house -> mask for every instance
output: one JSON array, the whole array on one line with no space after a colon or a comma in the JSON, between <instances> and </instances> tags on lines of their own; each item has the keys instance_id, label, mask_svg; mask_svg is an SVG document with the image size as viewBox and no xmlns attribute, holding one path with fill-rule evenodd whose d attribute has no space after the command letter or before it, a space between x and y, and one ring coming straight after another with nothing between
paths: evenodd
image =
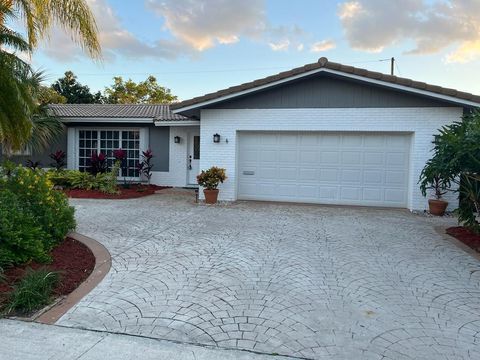
<instances>
[{"instance_id":1,"label":"house","mask_svg":"<svg viewBox=\"0 0 480 360\"><path fill-rule=\"evenodd\" d=\"M423 210L427 204L417 184L421 170L429 158L433 135L444 125L460 120L463 113L480 105L480 96L331 62L322 57L317 62L261 79L170 105L52 105L51 109L67 126L66 136L51 148L67 151L69 169L85 169L92 150L105 152L120 147L128 151L129 164L128 177L138 179L136 167L141 151L151 147L155 156L152 183L175 186L194 186L198 171L215 165L226 168L229 179L220 186L220 200L258 200L393 207ZM49 164L48 155L38 155L43 164Z\"/></svg>"}]
</instances>

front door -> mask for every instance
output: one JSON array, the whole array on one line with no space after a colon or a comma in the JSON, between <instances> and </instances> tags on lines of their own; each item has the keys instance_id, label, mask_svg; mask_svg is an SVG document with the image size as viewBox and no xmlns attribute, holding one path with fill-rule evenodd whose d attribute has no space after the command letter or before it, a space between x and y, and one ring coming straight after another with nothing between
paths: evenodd
<instances>
[{"instance_id":1,"label":"front door","mask_svg":"<svg viewBox=\"0 0 480 360\"><path fill-rule=\"evenodd\" d=\"M197 185L196 177L199 173L200 151L200 136L198 131L196 132L192 132L189 134L188 147L188 157L187 161L188 171L187 169L188 175L188 185Z\"/></svg>"}]
</instances>

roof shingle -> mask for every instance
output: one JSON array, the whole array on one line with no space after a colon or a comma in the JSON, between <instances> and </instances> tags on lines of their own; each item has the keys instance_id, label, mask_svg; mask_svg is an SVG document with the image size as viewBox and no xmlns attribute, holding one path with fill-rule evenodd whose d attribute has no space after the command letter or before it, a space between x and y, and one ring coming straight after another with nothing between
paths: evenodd
<instances>
[{"instance_id":1,"label":"roof shingle","mask_svg":"<svg viewBox=\"0 0 480 360\"><path fill-rule=\"evenodd\" d=\"M188 118L181 115L175 114L170 111L170 105L166 104L53 104L48 107L56 116L63 118L151 118L152 120L163 121L177 121L188 120Z\"/></svg>"},{"instance_id":2,"label":"roof shingle","mask_svg":"<svg viewBox=\"0 0 480 360\"><path fill-rule=\"evenodd\" d=\"M435 94L444 95L456 98L460 100L466 100L480 104L480 96L469 93L457 91L457 90L419 82L409 79L367 70L367 69L358 68L351 66L343 65L339 63L331 62L326 58L322 57L315 63L309 64L260 79L234 86L177 103L171 105L172 110L195 105L203 102L217 99L227 95L232 95L239 92L253 89L260 86L266 85L314 70L323 68L338 71L347 74L357 75L365 78L383 81L388 83L400 85L420 90L425 90Z\"/></svg>"}]
</instances>

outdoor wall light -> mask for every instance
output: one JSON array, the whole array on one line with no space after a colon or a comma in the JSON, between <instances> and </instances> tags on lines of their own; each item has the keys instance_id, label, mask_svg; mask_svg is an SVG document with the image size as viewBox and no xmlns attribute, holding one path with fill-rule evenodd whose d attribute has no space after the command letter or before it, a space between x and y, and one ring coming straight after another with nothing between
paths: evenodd
<instances>
[{"instance_id":1,"label":"outdoor wall light","mask_svg":"<svg viewBox=\"0 0 480 360\"><path fill-rule=\"evenodd\" d=\"M174 143L179 144L181 141L181 137L177 136L175 136L174 139Z\"/></svg>"},{"instance_id":2,"label":"outdoor wall light","mask_svg":"<svg viewBox=\"0 0 480 360\"><path fill-rule=\"evenodd\" d=\"M217 133L213 135L213 141L214 143L218 143L220 142L220 138L221 136Z\"/></svg>"}]
</instances>

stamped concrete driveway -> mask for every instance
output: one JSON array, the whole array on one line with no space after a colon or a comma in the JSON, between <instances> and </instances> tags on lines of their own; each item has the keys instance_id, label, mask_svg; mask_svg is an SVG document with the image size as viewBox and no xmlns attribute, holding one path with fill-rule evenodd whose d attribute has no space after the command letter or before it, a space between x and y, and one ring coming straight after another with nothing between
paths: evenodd
<instances>
[{"instance_id":1,"label":"stamped concrete driveway","mask_svg":"<svg viewBox=\"0 0 480 360\"><path fill-rule=\"evenodd\" d=\"M173 195L155 195L144 199L120 201L76 200L78 232L96 239L108 247L113 259L113 267L102 283L58 321L61 325L131 334L190 343L317 359L480 359L480 262L435 232L434 227L443 221L410 214L406 211L255 203L241 203L224 206L209 207L193 204L190 198Z\"/></svg>"}]
</instances>

